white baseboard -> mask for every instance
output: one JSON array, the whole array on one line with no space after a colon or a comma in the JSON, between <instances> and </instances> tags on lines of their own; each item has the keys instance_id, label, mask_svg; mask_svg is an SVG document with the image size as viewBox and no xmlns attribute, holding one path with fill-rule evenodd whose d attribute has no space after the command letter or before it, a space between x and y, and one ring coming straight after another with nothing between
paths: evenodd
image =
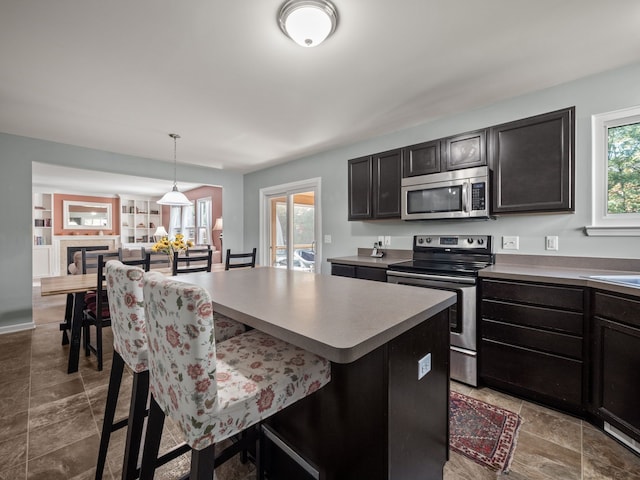
<instances>
[{"instance_id":1,"label":"white baseboard","mask_svg":"<svg viewBox=\"0 0 640 480\"><path fill-rule=\"evenodd\" d=\"M22 331L35 329L35 324L32 320L32 322L18 324L6 326L0 326L0 335Z\"/></svg>"}]
</instances>

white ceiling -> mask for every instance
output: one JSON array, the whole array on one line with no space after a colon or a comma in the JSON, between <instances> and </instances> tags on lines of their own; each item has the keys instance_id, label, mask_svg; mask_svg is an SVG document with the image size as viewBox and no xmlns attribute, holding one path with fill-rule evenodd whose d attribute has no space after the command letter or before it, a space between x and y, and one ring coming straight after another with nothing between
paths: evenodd
<instances>
[{"instance_id":1,"label":"white ceiling","mask_svg":"<svg viewBox=\"0 0 640 480\"><path fill-rule=\"evenodd\" d=\"M394 131L640 60L640 2L633 0L334 0L341 17L336 34L318 48L303 49L284 36L277 26L276 14L283 0L1 0L0 5L0 131L114 152L170 161L174 157L170 132L180 133L177 161L247 172Z\"/></svg>"}]
</instances>

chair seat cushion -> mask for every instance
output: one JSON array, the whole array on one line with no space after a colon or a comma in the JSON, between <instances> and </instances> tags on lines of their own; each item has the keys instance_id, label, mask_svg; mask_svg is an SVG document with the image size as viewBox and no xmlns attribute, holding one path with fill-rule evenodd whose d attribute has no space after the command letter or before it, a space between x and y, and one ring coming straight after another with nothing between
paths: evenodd
<instances>
[{"instance_id":1,"label":"chair seat cushion","mask_svg":"<svg viewBox=\"0 0 640 480\"><path fill-rule=\"evenodd\" d=\"M221 314L215 312L213 313L215 332L215 336L216 342L222 342L228 339L241 334L246 331L245 325Z\"/></svg>"},{"instance_id":2,"label":"chair seat cushion","mask_svg":"<svg viewBox=\"0 0 640 480\"><path fill-rule=\"evenodd\" d=\"M97 318L97 302L94 301L86 304L86 310L95 318ZM110 312L108 303L103 303L101 310L101 316L102 320L110 318Z\"/></svg>"},{"instance_id":3,"label":"chair seat cushion","mask_svg":"<svg viewBox=\"0 0 640 480\"><path fill-rule=\"evenodd\" d=\"M331 380L331 366L328 360L257 330L252 330L216 344L216 358L217 404L206 413L207 434L202 435L202 431L193 439L194 431L183 431L188 443L195 449L201 449L232 436L270 416L274 413L316 391ZM193 371L191 376L197 375L202 376L201 393L205 396L210 379L207 372ZM181 427L194 425L203 419L187 418L183 415L182 421L178 422Z\"/></svg>"}]
</instances>

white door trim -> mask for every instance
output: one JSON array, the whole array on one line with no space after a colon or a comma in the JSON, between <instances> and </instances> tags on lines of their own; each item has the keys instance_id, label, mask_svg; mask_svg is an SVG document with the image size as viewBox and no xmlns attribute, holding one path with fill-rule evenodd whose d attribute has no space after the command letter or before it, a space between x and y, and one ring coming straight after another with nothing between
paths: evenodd
<instances>
[{"instance_id":1,"label":"white door trim","mask_svg":"<svg viewBox=\"0 0 640 480\"><path fill-rule=\"evenodd\" d=\"M316 273L321 273L322 258L321 203L321 176L308 179L259 189L260 235L260 258L258 263L261 265L269 265L269 245L268 224L270 212L268 199L273 196L287 196L291 194L313 191L315 200L314 212L315 230L316 259L315 262Z\"/></svg>"}]
</instances>

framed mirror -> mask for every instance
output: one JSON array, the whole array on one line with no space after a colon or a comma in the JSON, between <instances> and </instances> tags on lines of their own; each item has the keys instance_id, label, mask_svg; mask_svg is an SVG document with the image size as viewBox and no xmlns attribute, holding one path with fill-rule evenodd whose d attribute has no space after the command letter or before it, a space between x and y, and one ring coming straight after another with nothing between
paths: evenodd
<instances>
[{"instance_id":1,"label":"framed mirror","mask_svg":"<svg viewBox=\"0 0 640 480\"><path fill-rule=\"evenodd\" d=\"M64 200L63 205L64 216L63 219L63 229L76 230L74 229L95 230L112 230L112 207L111 203L102 203L75 201L70 201Z\"/></svg>"}]
</instances>

